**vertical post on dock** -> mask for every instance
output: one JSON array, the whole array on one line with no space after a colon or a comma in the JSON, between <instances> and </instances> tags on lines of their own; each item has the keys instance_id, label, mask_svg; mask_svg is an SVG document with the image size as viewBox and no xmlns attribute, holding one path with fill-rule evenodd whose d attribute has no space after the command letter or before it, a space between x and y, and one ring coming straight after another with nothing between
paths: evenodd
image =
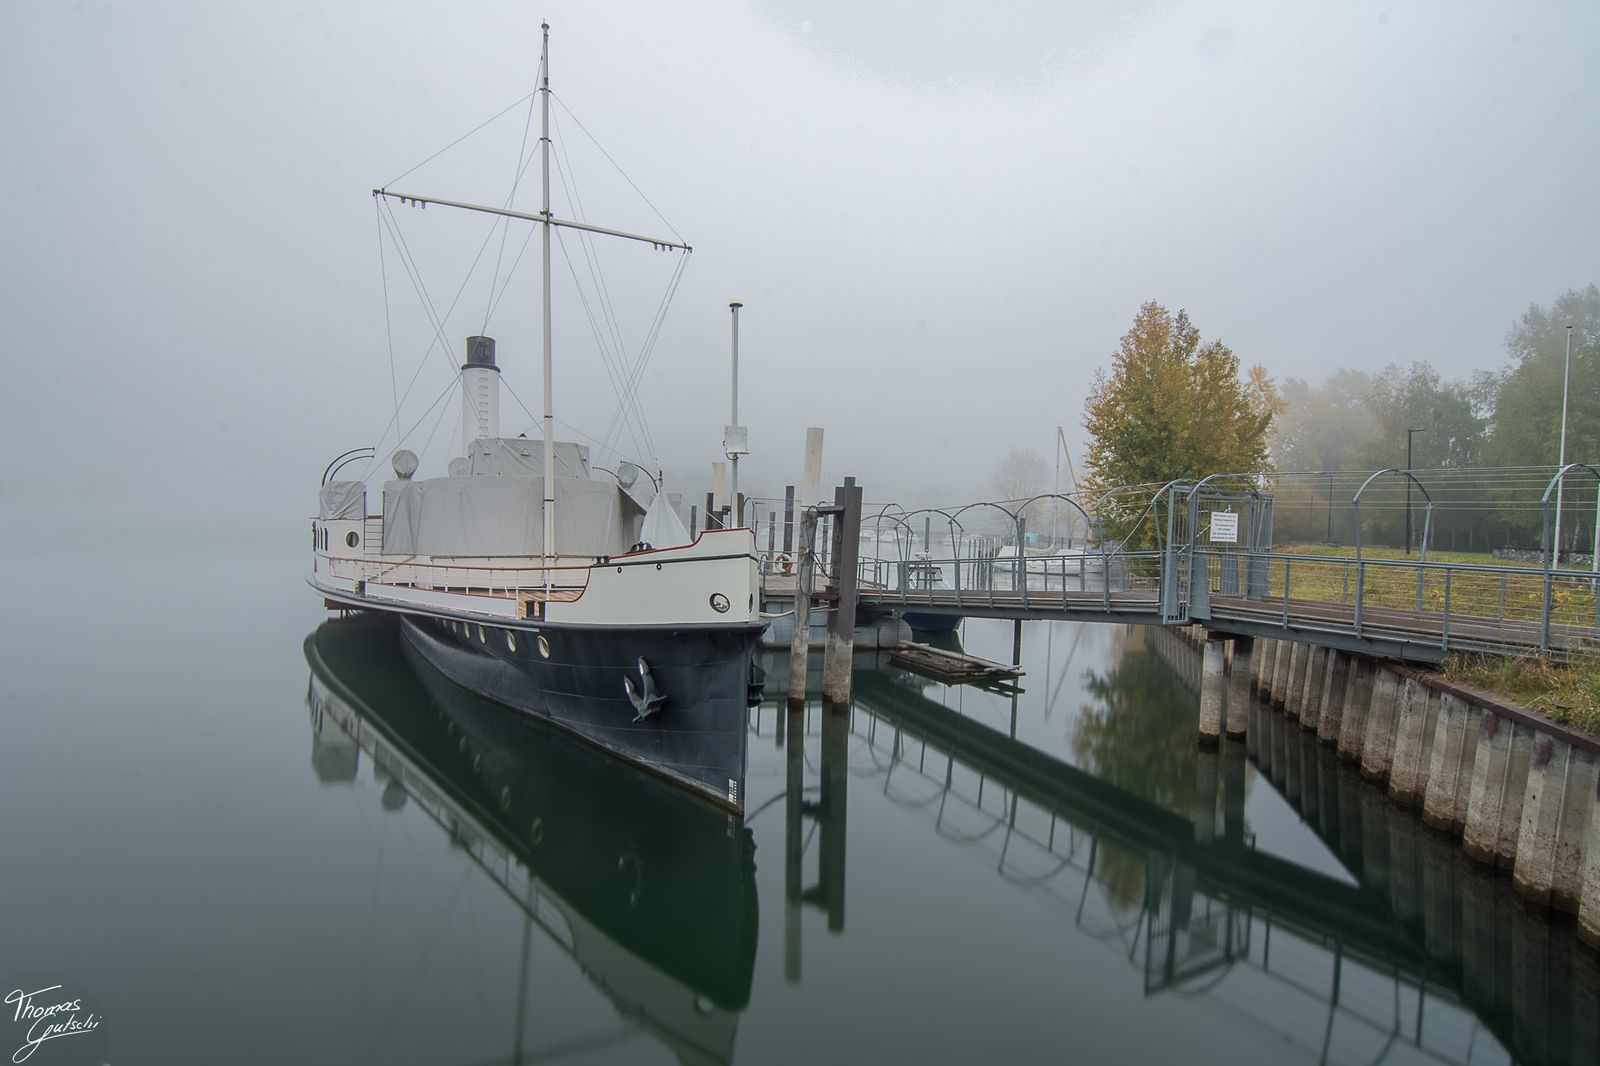
<instances>
[{"instance_id":1,"label":"vertical post on dock","mask_svg":"<svg viewBox=\"0 0 1600 1066\"><path fill-rule=\"evenodd\" d=\"M1246 735L1248 727L1248 713L1251 700L1251 689L1255 648L1255 638L1236 636L1232 638L1233 654L1224 719L1224 731L1229 738L1238 738Z\"/></svg>"},{"instance_id":2,"label":"vertical post on dock","mask_svg":"<svg viewBox=\"0 0 1600 1066\"><path fill-rule=\"evenodd\" d=\"M814 555L817 516L815 508L807 507L802 514L798 555L795 561L795 585L793 607L793 632L791 637L788 705L792 714L798 708L803 709L806 691L809 653L809 614L815 565Z\"/></svg>"},{"instance_id":3,"label":"vertical post on dock","mask_svg":"<svg viewBox=\"0 0 1600 1066\"><path fill-rule=\"evenodd\" d=\"M844 485L836 489L833 522L833 560L837 598L829 626L824 663L823 690L824 698L846 708L850 703L853 644L857 596L857 567L859 548L862 490L853 477L846 477Z\"/></svg>"},{"instance_id":4,"label":"vertical post on dock","mask_svg":"<svg viewBox=\"0 0 1600 1066\"><path fill-rule=\"evenodd\" d=\"M1213 749L1217 747L1224 729L1224 710L1226 699L1225 656L1225 642L1221 639L1214 639L1209 636L1202 647L1202 668L1199 725L1199 743L1202 748Z\"/></svg>"},{"instance_id":5,"label":"vertical post on dock","mask_svg":"<svg viewBox=\"0 0 1600 1066\"><path fill-rule=\"evenodd\" d=\"M785 491L785 498L783 548L783 552L792 558L794 550L793 530L795 513L795 489L794 485L787 485Z\"/></svg>"},{"instance_id":6,"label":"vertical post on dock","mask_svg":"<svg viewBox=\"0 0 1600 1066\"><path fill-rule=\"evenodd\" d=\"M690 514L689 532L691 541L696 538L698 525L698 507L691 505Z\"/></svg>"},{"instance_id":7,"label":"vertical post on dock","mask_svg":"<svg viewBox=\"0 0 1600 1066\"><path fill-rule=\"evenodd\" d=\"M716 507L715 494L711 492L706 493L705 514L705 528L709 530L713 527L713 519L716 514Z\"/></svg>"},{"instance_id":8,"label":"vertical post on dock","mask_svg":"<svg viewBox=\"0 0 1600 1066\"><path fill-rule=\"evenodd\" d=\"M769 520L767 544L767 557L769 561L769 566L775 550L776 516L776 512L769 510Z\"/></svg>"}]
</instances>

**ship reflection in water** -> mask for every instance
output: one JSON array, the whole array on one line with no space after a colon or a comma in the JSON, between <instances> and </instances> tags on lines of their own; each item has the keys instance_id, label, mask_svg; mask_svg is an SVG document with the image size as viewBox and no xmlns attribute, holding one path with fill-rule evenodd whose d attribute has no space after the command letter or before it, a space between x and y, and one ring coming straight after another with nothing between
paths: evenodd
<instances>
[{"instance_id":1,"label":"ship reflection in water","mask_svg":"<svg viewBox=\"0 0 1600 1066\"><path fill-rule=\"evenodd\" d=\"M306 641L314 769L323 782L354 782L363 755L386 782L382 806L394 811L410 803L425 811L610 999L623 1018L655 1036L685 1063L731 1062L739 1013L748 1005L756 950L758 918L752 833L729 815L550 728L526 721L451 684L418 659L399 665L403 645L393 618L357 617L324 623Z\"/></svg>"}]
</instances>

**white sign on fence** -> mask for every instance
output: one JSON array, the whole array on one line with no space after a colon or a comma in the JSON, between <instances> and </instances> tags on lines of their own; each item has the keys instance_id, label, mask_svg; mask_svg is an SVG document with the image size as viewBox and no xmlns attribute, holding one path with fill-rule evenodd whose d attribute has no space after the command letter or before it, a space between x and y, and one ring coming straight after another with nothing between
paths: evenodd
<instances>
[{"instance_id":1,"label":"white sign on fence","mask_svg":"<svg viewBox=\"0 0 1600 1066\"><path fill-rule=\"evenodd\" d=\"M1215 543L1238 543L1238 512L1228 512L1211 512L1210 540Z\"/></svg>"}]
</instances>

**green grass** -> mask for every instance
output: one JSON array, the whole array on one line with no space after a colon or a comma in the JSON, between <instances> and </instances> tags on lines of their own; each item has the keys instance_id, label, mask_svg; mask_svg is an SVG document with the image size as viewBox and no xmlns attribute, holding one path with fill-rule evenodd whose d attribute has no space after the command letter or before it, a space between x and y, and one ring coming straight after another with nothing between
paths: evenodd
<instances>
[{"instance_id":1,"label":"green grass","mask_svg":"<svg viewBox=\"0 0 1600 1066\"><path fill-rule=\"evenodd\" d=\"M1447 600L1451 617L1538 622L1543 602L1543 570L1535 564L1498 560L1488 553L1430 551L1425 567L1418 555L1407 556L1397 548L1363 548L1362 559L1381 563L1364 567L1363 606L1411 610L1418 608L1419 574L1422 610L1442 614ZM1354 547L1320 544L1300 544L1277 547L1279 554L1321 557L1287 561L1291 598L1354 603L1357 581ZM1595 625L1595 580L1585 577L1557 577L1552 584L1552 621L1557 624ZM1286 561L1280 558L1272 561L1272 596L1283 596ZM1462 569L1444 569L1434 564L1505 567L1499 574Z\"/></svg>"},{"instance_id":2,"label":"green grass","mask_svg":"<svg viewBox=\"0 0 1600 1066\"><path fill-rule=\"evenodd\" d=\"M1442 671L1448 678L1483 688L1591 734L1600 734L1600 661L1592 659L1568 664L1555 664L1541 658L1468 656L1457 655L1447 661Z\"/></svg>"}]
</instances>

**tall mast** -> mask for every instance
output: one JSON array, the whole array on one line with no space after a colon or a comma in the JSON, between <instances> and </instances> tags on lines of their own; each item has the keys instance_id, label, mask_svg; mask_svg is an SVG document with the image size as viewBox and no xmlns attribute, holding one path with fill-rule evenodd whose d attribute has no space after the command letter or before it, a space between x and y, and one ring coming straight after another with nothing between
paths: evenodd
<instances>
[{"instance_id":1,"label":"tall mast","mask_svg":"<svg viewBox=\"0 0 1600 1066\"><path fill-rule=\"evenodd\" d=\"M536 223L542 228L542 328L544 405L543 414L543 582L547 598L552 584L552 571L558 557L555 542L555 479L553 437L553 408L551 260L551 229L560 227L650 244L658 250L671 249L689 253L693 248L682 241L635 234L579 221L555 218L550 205L550 151L549 106L550 96L548 62L549 24L541 23L543 34L538 92L541 96L541 204L538 213L517 211L510 208L470 203L377 188L372 195L418 207L431 204Z\"/></svg>"},{"instance_id":2,"label":"tall mast","mask_svg":"<svg viewBox=\"0 0 1600 1066\"><path fill-rule=\"evenodd\" d=\"M551 221L549 167L549 96L548 23L542 23L541 91L542 250L543 429L543 537L544 587L547 600L551 589L552 569L555 562L555 477L553 456L552 345L551 318Z\"/></svg>"}]
</instances>

